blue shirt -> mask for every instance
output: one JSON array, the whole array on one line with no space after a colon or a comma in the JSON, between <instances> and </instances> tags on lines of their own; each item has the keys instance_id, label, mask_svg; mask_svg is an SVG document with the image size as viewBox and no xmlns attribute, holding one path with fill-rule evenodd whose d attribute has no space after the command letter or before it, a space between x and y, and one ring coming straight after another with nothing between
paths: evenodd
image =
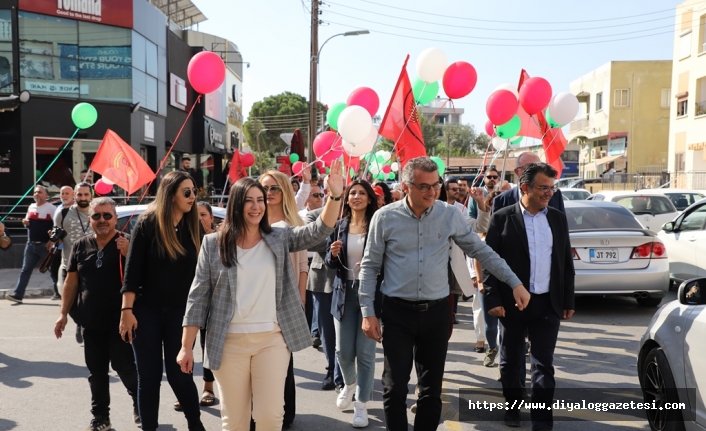
<instances>
[{"instance_id":1,"label":"blue shirt","mask_svg":"<svg viewBox=\"0 0 706 431\"><path fill-rule=\"evenodd\" d=\"M470 218L477 219L478 217L478 204L475 199L469 197L470 202L469 203L469 214L468 214ZM489 192L486 187L482 187L483 193L486 198L489 193Z\"/></svg>"},{"instance_id":2,"label":"blue shirt","mask_svg":"<svg viewBox=\"0 0 706 431\"><path fill-rule=\"evenodd\" d=\"M467 255L476 259L500 280L513 287L522 283L501 258L475 234L465 216L454 206L438 201L417 219L405 199L385 206L375 213L369 227L367 244L361 264L359 295L363 317L374 316L374 299L378 272L384 267L384 278L380 291L385 295L411 301L429 301L443 298L449 295L448 273L449 259L449 239L453 240Z\"/></svg>"},{"instance_id":3,"label":"blue shirt","mask_svg":"<svg viewBox=\"0 0 706 431\"><path fill-rule=\"evenodd\" d=\"M528 245L530 256L530 284L529 288L531 293L540 294L548 293L551 274L551 264L553 237L551 229L548 222L547 215L548 210L546 207L533 216L520 202L528 241Z\"/></svg>"}]
</instances>

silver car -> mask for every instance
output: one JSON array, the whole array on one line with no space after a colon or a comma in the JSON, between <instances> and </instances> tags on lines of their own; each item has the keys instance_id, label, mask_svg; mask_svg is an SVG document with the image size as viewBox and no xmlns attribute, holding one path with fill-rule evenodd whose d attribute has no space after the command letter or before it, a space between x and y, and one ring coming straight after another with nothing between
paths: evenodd
<instances>
[{"instance_id":1,"label":"silver car","mask_svg":"<svg viewBox=\"0 0 706 431\"><path fill-rule=\"evenodd\" d=\"M706 430L706 424L706 345L702 339L706 331L706 278L686 280L679 288L677 300L664 305L655 314L640 342L638 357L637 370L645 402L654 403L659 408L645 411L652 430ZM684 403L684 408L673 409L674 405L668 406L664 403L678 403Z\"/></svg>"},{"instance_id":2,"label":"silver car","mask_svg":"<svg viewBox=\"0 0 706 431\"><path fill-rule=\"evenodd\" d=\"M117 206L116 209L117 218L116 229L122 230L125 225L129 223L129 225L125 230L126 233L131 233L135 225L140 214L141 214L147 209L148 205L126 205L124 206ZM225 217L226 209L211 205L215 224L219 224Z\"/></svg>"},{"instance_id":3,"label":"silver car","mask_svg":"<svg viewBox=\"0 0 706 431\"><path fill-rule=\"evenodd\" d=\"M633 296L640 306L656 307L669 290L669 264L665 247L655 233L643 228L630 211L616 203L596 201L564 201L570 234L570 240L574 257L576 295L604 295Z\"/></svg>"}]
</instances>

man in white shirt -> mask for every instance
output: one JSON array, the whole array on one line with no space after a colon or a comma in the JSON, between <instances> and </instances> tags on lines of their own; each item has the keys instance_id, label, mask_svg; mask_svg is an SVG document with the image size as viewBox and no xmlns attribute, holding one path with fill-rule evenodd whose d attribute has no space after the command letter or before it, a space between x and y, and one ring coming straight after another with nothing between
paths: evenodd
<instances>
[{"instance_id":1,"label":"man in white shirt","mask_svg":"<svg viewBox=\"0 0 706 431\"><path fill-rule=\"evenodd\" d=\"M312 177L310 169L308 167L302 170L301 174L302 178L302 182L295 196L295 200L297 205L298 210L302 210L305 208L309 195L311 187L310 183Z\"/></svg>"},{"instance_id":2,"label":"man in white shirt","mask_svg":"<svg viewBox=\"0 0 706 431\"><path fill-rule=\"evenodd\" d=\"M63 186L60 190L60 198L62 203L57 207L53 217L54 220L61 211L65 208L67 208L74 204L74 191L72 187L68 186ZM52 300L62 300L58 290L58 276L62 260L59 258L53 258L50 273L54 286L54 295L52 296ZM52 252L61 254L63 249L63 241L59 241L55 246L56 250L52 249Z\"/></svg>"}]
</instances>

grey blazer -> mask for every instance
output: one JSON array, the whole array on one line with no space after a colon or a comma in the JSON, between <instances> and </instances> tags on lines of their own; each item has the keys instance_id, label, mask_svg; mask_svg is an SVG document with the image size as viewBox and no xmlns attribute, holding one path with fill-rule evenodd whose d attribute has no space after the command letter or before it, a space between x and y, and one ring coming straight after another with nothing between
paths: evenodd
<instances>
[{"instance_id":1,"label":"grey blazer","mask_svg":"<svg viewBox=\"0 0 706 431\"><path fill-rule=\"evenodd\" d=\"M333 269L324 264L327 248L327 239L308 249L314 253L311 263L307 284L307 290L314 292L333 293L333 284L336 274L336 269ZM310 223L316 220L320 215L324 208L311 211L307 214L305 222Z\"/></svg>"},{"instance_id":2,"label":"grey blazer","mask_svg":"<svg viewBox=\"0 0 706 431\"><path fill-rule=\"evenodd\" d=\"M207 329L206 334L204 367L216 370L220 368L224 344L228 328L234 312L234 303L237 275L237 265L227 269L221 263L217 247L217 232L205 236L200 250L195 276L188 296L186 312L183 321L183 326L196 326ZM263 239L275 255L276 265L276 317L286 343L291 352L301 350L311 345L311 337L298 288L298 276L292 265L289 253L306 249L324 241L333 231L319 218L314 222L301 227L274 228L270 234L263 234Z\"/></svg>"}]
</instances>

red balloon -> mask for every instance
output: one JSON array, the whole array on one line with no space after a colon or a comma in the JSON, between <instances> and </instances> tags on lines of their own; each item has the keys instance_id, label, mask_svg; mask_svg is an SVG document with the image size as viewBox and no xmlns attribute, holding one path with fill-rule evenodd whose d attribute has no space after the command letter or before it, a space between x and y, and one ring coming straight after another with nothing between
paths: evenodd
<instances>
[{"instance_id":1,"label":"red balloon","mask_svg":"<svg viewBox=\"0 0 706 431\"><path fill-rule=\"evenodd\" d=\"M251 153L242 153L240 156L241 163L244 168L247 168L253 166L255 162L255 158L253 154Z\"/></svg>"},{"instance_id":2,"label":"red balloon","mask_svg":"<svg viewBox=\"0 0 706 431\"><path fill-rule=\"evenodd\" d=\"M327 131L319 134L314 140L313 147L315 155L323 161L325 165L329 165L332 161L340 158L343 153L342 144L342 138L335 132Z\"/></svg>"},{"instance_id":3,"label":"red balloon","mask_svg":"<svg viewBox=\"0 0 706 431\"><path fill-rule=\"evenodd\" d=\"M389 174L391 171L391 166L387 165L383 165L381 169L383 173Z\"/></svg>"},{"instance_id":4,"label":"red balloon","mask_svg":"<svg viewBox=\"0 0 706 431\"><path fill-rule=\"evenodd\" d=\"M101 195L105 195L109 193L113 190L113 186L106 183L101 179L100 179L95 183L94 188L97 193Z\"/></svg>"},{"instance_id":5,"label":"red balloon","mask_svg":"<svg viewBox=\"0 0 706 431\"><path fill-rule=\"evenodd\" d=\"M224 62L218 54L208 51L202 51L193 56L188 64L187 73L190 84L198 93L207 94L216 90L221 86L225 79L226 72Z\"/></svg>"},{"instance_id":6,"label":"red balloon","mask_svg":"<svg viewBox=\"0 0 706 431\"><path fill-rule=\"evenodd\" d=\"M319 169L318 167L318 172L323 175L324 174L326 174L326 168L324 167L320 167Z\"/></svg>"},{"instance_id":7,"label":"red balloon","mask_svg":"<svg viewBox=\"0 0 706 431\"><path fill-rule=\"evenodd\" d=\"M552 94L552 88L548 81L540 77L534 77L525 81L519 91L519 97L520 103L525 111L529 114L532 115L539 113L547 107L551 100Z\"/></svg>"},{"instance_id":8,"label":"red balloon","mask_svg":"<svg viewBox=\"0 0 706 431\"><path fill-rule=\"evenodd\" d=\"M364 108L373 116L376 114L379 108L379 98L377 94L373 89L366 87L361 87L354 90L349 96L346 103L347 106L357 105Z\"/></svg>"},{"instance_id":9,"label":"red balloon","mask_svg":"<svg viewBox=\"0 0 706 431\"><path fill-rule=\"evenodd\" d=\"M491 94L486 103L486 113L491 122L496 125L501 125L507 123L516 114L518 106L518 101L514 94L507 90L498 90Z\"/></svg>"},{"instance_id":10,"label":"red balloon","mask_svg":"<svg viewBox=\"0 0 706 431\"><path fill-rule=\"evenodd\" d=\"M451 99L458 99L464 97L472 92L476 85L477 81L477 73L474 67L470 64L463 61L452 63L445 71L442 82L445 94Z\"/></svg>"},{"instance_id":11,"label":"red balloon","mask_svg":"<svg viewBox=\"0 0 706 431\"><path fill-rule=\"evenodd\" d=\"M485 125L485 130L487 135L491 137L494 136L495 132L493 123L489 120L488 120Z\"/></svg>"},{"instance_id":12,"label":"red balloon","mask_svg":"<svg viewBox=\"0 0 706 431\"><path fill-rule=\"evenodd\" d=\"M320 170L321 168L325 168L325 163L323 161L319 160L320 161L316 161L315 164L316 168Z\"/></svg>"},{"instance_id":13,"label":"red balloon","mask_svg":"<svg viewBox=\"0 0 706 431\"><path fill-rule=\"evenodd\" d=\"M304 163L300 161L298 161L293 164L292 165L292 171L293 175L300 175L304 168Z\"/></svg>"}]
</instances>

